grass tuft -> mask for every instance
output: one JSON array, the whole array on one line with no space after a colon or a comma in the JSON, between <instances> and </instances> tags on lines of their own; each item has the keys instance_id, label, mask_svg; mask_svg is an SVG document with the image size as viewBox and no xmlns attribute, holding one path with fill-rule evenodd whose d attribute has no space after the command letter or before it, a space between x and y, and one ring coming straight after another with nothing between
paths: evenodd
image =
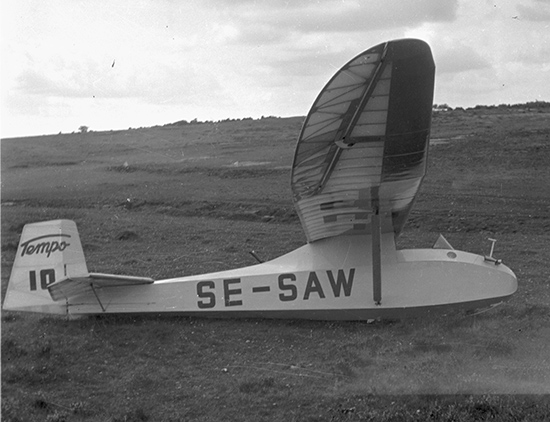
<instances>
[{"instance_id":1,"label":"grass tuft","mask_svg":"<svg viewBox=\"0 0 550 422\"><path fill-rule=\"evenodd\" d=\"M65 411L60 410L56 410L52 413L48 414L45 420L47 422L70 422L70 420L69 413Z\"/></svg>"},{"instance_id":2,"label":"grass tuft","mask_svg":"<svg viewBox=\"0 0 550 422\"><path fill-rule=\"evenodd\" d=\"M6 312L4 312L2 316L2 323L12 323L17 321L18 319L19 321L20 314L16 313Z\"/></svg>"},{"instance_id":3,"label":"grass tuft","mask_svg":"<svg viewBox=\"0 0 550 422\"><path fill-rule=\"evenodd\" d=\"M423 340L420 340L415 342L414 346L415 350L422 352L435 352L438 354L451 352L453 349L452 345L432 342L427 341Z\"/></svg>"},{"instance_id":4,"label":"grass tuft","mask_svg":"<svg viewBox=\"0 0 550 422\"><path fill-rule=\"evenodd\" d=\"M137 409L131 410L119 416L114 417L109 420L111 422L146 422L150 420L149 416L142 408L138 407Z\"/></svg>"},{"instance_id":5,"label":"grass tuft","mask_svg":"<svg viewBox=\"0 0 550 422\"><path fill-rule=\"evenodd\" d=\"M131 240L135 240L139 238L139 236L135 231L129 230L124 230L116 235L114 239L124 241Z\"/></svg>"},{"instance_id":6,"label":"grass tuft","mask_svg":"<svg viewBox=\"0 0 550 422\"><path fill-rule=\"evenodd\" d=\"M21 346L14 340L10 338L6 338L2 340L2 362L14 360L19 358L28 354L27 350Z\"/></svg>"},{"instance_id":7,"label":"grass tuft","mask_svg":"<svg viewBox=\"0 0 550 422\"><path fill-rule=\"evenodd\" d=\"M239 392L247 394L265 394L275 386L275 379L271 377L267 377L269 378L264 378L252 380L244 381L239 384Z\"/></svg>"}]
</instances>

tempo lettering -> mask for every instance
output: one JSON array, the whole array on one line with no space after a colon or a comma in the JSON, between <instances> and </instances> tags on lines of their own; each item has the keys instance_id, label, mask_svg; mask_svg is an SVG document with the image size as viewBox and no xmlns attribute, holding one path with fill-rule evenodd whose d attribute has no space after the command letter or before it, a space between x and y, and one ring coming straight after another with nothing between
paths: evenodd
<instances>
[{"instance_id":1,"label":"tempo lettering","mask_svg":"<svg viewBox=\"0 0 550 422\"><path fill-rule=\"evenodd\" d=\"M58 251L61 252L65 250L71 244L64 241L45 241L38 243L32 243L42 239L54 237L70 237L70 235L62 234L54 234L52 235L46 235L37 237L29 240L21 244L22 251L21 252L21 257L28 255L47 254L45 255L49 258L51 254Z\"/></svg>"}]
</instances>

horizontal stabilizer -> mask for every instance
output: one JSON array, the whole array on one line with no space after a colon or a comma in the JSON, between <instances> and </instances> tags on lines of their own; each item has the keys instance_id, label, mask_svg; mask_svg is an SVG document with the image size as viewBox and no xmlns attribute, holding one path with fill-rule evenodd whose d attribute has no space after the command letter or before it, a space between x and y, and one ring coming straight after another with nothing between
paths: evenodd
<instances>
[{"instance_id":1,"label":"horizontal stabilizer","mask_svg":"<svg viewBox=\"0 0 550 422\"><path fill-rule=\"evenodd\" d=\"M49 285L48 289L51 296L54 301L66 299L90 292L94 292L94 288L129 286L147 284L151 284L155 282L152 278L96 273L91 273L81 276L72 276L61 279Z\"/></svg>"}]
</instances>

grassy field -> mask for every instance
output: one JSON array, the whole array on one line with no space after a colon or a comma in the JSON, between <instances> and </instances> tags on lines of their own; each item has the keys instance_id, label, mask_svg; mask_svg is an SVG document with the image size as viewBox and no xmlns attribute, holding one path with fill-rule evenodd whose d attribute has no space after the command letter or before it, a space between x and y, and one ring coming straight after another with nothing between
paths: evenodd
<instances>
[{"instance_id":1,"label":"grassy field","mask_svg":"<svg viewBox=\"0 0 550 422\"><path fill-rule=\"evenodd\" d=\"M498 238L495 255L518 274L519 290L508 303L488 312L472 315L459 312L398 321L378 321L373 323L260 320L224 320L153 316L147 317L113 316L67 321L63 318L2 312L2 421L10 421L334 421L401 421L456 420L541 421L550 419L550 111L546 109L499 108L441 112L434 116L428 173L398 247L430 247L441 232L455 248L485 255L490 249L489 237ZM254 250L263 259L272 259L306 242L291 202L289 175L294 147L303 117L164 126L113 132L94 132L2 140L2 298L22 228L28 222L59 218L76 220L90 271L149 276L157 279L226 269L255 263L248 251Z\"/></svg>"}]
</instances>

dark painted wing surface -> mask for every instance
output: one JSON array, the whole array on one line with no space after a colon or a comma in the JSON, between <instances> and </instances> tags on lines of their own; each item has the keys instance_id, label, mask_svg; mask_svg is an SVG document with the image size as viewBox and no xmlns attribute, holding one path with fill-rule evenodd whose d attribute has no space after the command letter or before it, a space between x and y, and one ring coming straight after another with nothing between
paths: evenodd
<instances>
[{"instance_id":1,"label":"dark painted wing surface","mask_svg":"<svg viewBox=\"0 0 550 422\"><path fill-rule=\"evenodd\" d=\"M358 55L339 70L320 93L307 116L298 141L294 158L291 183L296 208L309 241L345 234L370 234L370 217L374 211L382 215L382 231L399 233L402 229L426 171L427 156L433 96L435 67L429 46L421 40L405 39L380 44Z\"/></svg>"}]
</instances>

